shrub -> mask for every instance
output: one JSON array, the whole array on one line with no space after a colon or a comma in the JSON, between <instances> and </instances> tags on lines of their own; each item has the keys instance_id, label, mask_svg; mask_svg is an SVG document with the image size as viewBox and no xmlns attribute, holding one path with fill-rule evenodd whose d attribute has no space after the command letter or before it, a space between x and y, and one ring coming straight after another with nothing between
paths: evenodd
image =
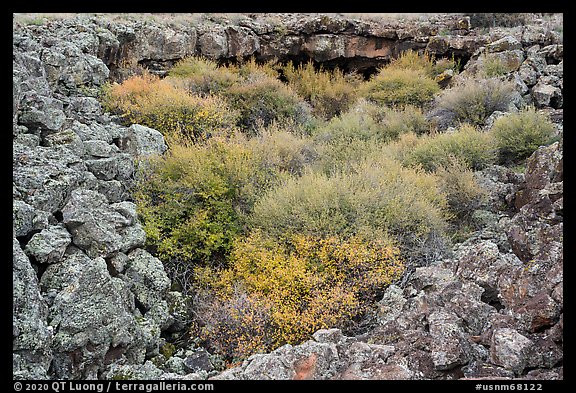
<instances>
[{"instance_id":1,"label":"shrub","mask_svg":"<svg viewBox=\"0 0 576 393\"><path fill-rule=\"evenodd\" d=\"M241 84L235 85L224 91L223 96L227 98L231 106L240 113L238 124L247 135L255 135L259 126L266 126L277 120L291 120L297 123L303 123L309 118L309 109L303 100L287 86L278 80L263 74Z\"/></svg>"},{"instance_id":2,"label":"shrub","mask_svg":"<svg viewBox=\"0 0 576 393\"><path fill-rule=\"evenodd\" d=\"M473 79L467 78L451 88L443 91L436 100L433 115L437 124L441 128L446 128L459 122L465 122L477 126L484 126L487 118L495 111L507 111L511 101L514 90L513 83L492 78L486 79Z\"/></svg>"},{"instance_id":3,"label":"shrub","mask_svg":"<svg viewBox=\"0 0 576 393\"><path fill-rule=\"evenodd\" d=\"M319 158L316 163L317 168L327 174L340 170L347 171L352 163L357 162L375 149L390 141L395 140L401 135L409 132L424 133L428 131L428 122L419 108L408 106L401 109L386 108L361 99L354 107L313 130L313 137L318 145L317 150L319 154Z\"/></svg>"},{"instance_id":4,"label":"shrub","mask_svg":"<svg viewBox=\"0 0 576 393\"><path fill-rule=\"evenodd\" d=\"M442 233L445 226L444 216L446 205L445 197L440 191L435 177L416 169L404 168L397 162L377 154L353 166L350 173L334 173L330 177L324 174L308 173L297 179L289 179L276 188L269 191L256 203L249 221L252 227L260 228L265 232L278 237L297 233L321 237L336 235L347 238L357 233L388 233L402 245L412 244L415 239L425 239L432 233Z\"/></svg>"},{"instance_id":5,"label":"shrub","mask_svg":"<svg viewBox=\"0 0 576 393\"><path fill-rule=\"evenodd\" d=\"M121 84L113 84L105 86L101 97L103 106L110 111L121 115L126 124L138 123L159 130L165 135L179 136L192 141L200 141L215 135L228 135L233 131L237 116L222 99L215 97L202 97L190 94L184 90L173 86L168 82L148 73L139 76L135 76L126 80Z\"/></svg>"},{"instance_id":6,"label":"shrub","mask_svg":"<svg viewBox=\"0 0 576 393\"><path fill-rule=\"evenodd\" d=\"M493 27L512 27L525 25L529 19L528 14L524 13L472 13L466 15L470 16L471 27L475 28L478 27L488 28Z\"/></svg>"},{"instance_id":7,"label":"shrub","mask_svg":"<svg viewBox=\"0 0 576 393\"><path fill-rule=\"evenodd\" d=\"M272 169L287 173L291 175L300 176L304 171L306 166L317 159L318 154L312 140L305 135L302 125L288 121L274 122L267 127L263 127L258 130L257 136L247 141L248 148L258 156L264 168Z\"/></svg>"},{"instance_id":8,"label":"shrub","mask_svg":"<svg viewBox=\"0 0 576 393\"><path fill-rule=\"evenodd\" d=\"M172 84L179 86L193 93L203 94L207 95L221 92L226 89L239 82L240 78L237 74L226 67L219 67L214 61L199 57L188 57L179 61L169 71L169 78Z\"/></svg>"},{"instance_id":9,"label":"shrub","mask_svg":"<svg viewBox=\"0 0 576 393\"><path fill-rule=\"evenodd\" d=\"M544 115L539 113L533 108L528 108L520 112L506 115L496 119L490 131L495 137L499 153L499 162L506 164L522 160L530 156L539 146L549 144L555 132L555 128L552 122Z\"/></svg>"},{"instance_id":10,"label":"shrub","mask_svg":"<svg viewBox=\"0 0 576 393\"><path fill-rule=\"evenodd\" d=\"M262 156L242 139L221 141L214 138L205 144L184 146L174 144L166 156L148 162L146 173L139 179L135 196L139 209L139 213L147 238L147 244L163 261L172 278L182 286L188 286L191 266L195 264L221 265L226 263L232 241L242 232L243 216L249 212L256 200L269 188L274 186L282 177L282 170L264 161Z\"/></svg>"},{"instance_id":11,"label":"shrub","mask_svg":"<svg viewBox=\"0 0 576 393\"><path fill-rule=\"evenodd\" d=\"M493 138L487 133L479 131L469 125L464 125L455 132L424 136L419 138L415 145L411 146L409 151L404 154L404 163L408 165L421 165L426 171L433 171L442 166L452 157L455 157L470 168L474 170L478 170L482 169L488 165L495 162L496 149L493 142Z\"/></svg>"},{"instance_id":12,"label":"shrub","mask_svg":"<svg viewBox=\"0 0 576 393\"><path fill-rule=\"evenodd\" d=\"M401 53L396 59L392 60L390 64L385 68L390 69L392 68L401 70L404 69L409 69L417 71L420 71L426 75L431 77L435 77L433 60L427 53L421 54L411 49Z\"/></svg>"},{"instance_id":13,"label":"shrub","mask_svg":"<svg viewBox=\"0 0 576 393\"><path fill-rule=\"evenodd\" d=\"M274 329L271 319L270 303L267 298L256 293L249 293L238 283L232 284L225 295L210 288L219 284L218 272L211 269L197 269L194 305L194 312L200 321L191 324L190 331L191 336L200 338L209 348L211 352L225 356L232 362L240 361L252 354L266 352L272 349Z\"/></svg>"},{"instance_id":14,"label":"shrub","mask_svg":"<svg viewBox=\"0 0 576 393\"><path fill-rule=\"evenodd\" d=\"M286 343L295 344L306 339L315 331L321 328L349 326L351 319L360 315L383 287L398 278L403 270L403 265L398 256L398 249L386 241L369 241L358 236L345 240L337 236L319 237L300 235L291 235L284 241L278 241L256 230L243 240L238 240L235 244L230 268L218 271L199 269L198 280L200 285L211 289L215 300L197 311L201 319L209 322L200 330L200 336L220 351L233 358L245 358L255 349L270 351ZM239 297L238 290L240 286L244 290Z\"/></svg>"},{"instance_id":15,"label":"shrub","mask_svg":"<svg viewBox=\"0 0 576 393\"><path fill-rule=\"evenodd\" d=\"M440 178L440 187L447 197L447 202L450 210L458 220L467 220L474 211L479 208L486 196L486 191L479 186L475 179L474 174L467 164L451 155L445 163L437 167L435 174Z\"/></svg>"},{"instance_id":16,"label":"shrub","mask_svg":"<svg viewBox=\"0 0 576 393\"><path fill-rule=\"evenodd\" d=\"M433 97L440 89L437 83L422 70L409 69L401 69L393 67L384 67L369 81L365 84L366 98L383 105L396 106L409 105L422 106L431 101Z\"/></svg>"},{"instance_id":17,"label":"shrub","mask_svg":"<svg viewBox=\"0 0 576 393\"><path fill-rule=\"evenodd\" d=\"M376 115L379 110L375 104L365 102L361 105L358 105L350 110L335 117L317 127L312 131L312 135L317 142L334 144L343 141L359 140L377 142L381 142L386 140L383 128L379 123Z\"/></svg>"},{"instance_id":18,"label":"shrub","mask_svg":"<svg viewBox=\"0 0 576 393\"><path fill-rule=\"evenodd\" d=\"M430 125L428 121L420 108L408 105L400 109L396 108L383 108L382 112L383 118L380 122L383 126L387 141L397 140L401 135L412 132L418 135L427 134L430 130Z\"/></svg>"},{"instance_id":19,"label":"shrub","mask_svg":"<svg viewBox=\"0 0 576 393\"><path fill-rule=\"evenodd\" d=\"M265 232L280 237L284 234L291 234L302 233L321 237L332 235L346 236L352 234L355 217L355 212L352 204L348 179L342 176L335 176L330 178L322 174L309 172L298 178L290 178L278 187L268 192L255 204L253 212L249 220L252 227L260 228Z\"/></svg>"},{"instance_id":20,"label":"shrub","mask_svg":"<svg viewBox=\"0 0 576 393\"><path fill-rule=\"evenodd\" d=\"M506 74L510 71L504 62L499 57L493 56L489 56L485 54L480 58L480 75L490 78L502 76Z\"/></svg>"},{"instance_id":21,"label":"shrub","mask_svg":"<svg viewBox=\"0 0 576 393\"><path fill-rule=\"evenodd\" d=\"M280 75L275 61L271 61L260 63L256 62L255 58L253 57L246 61L234 66L229 66L229 69L236 73L245 81L249 83L254 80L265 79L278 79Z\"/></svg>"},{"instance_id":22,"label":"shrub","mask_svg":"<svg viewBox=\"0 0 576 393\"><path fill-rule=\"evenodd\" d=\"M444 72L449 70L453 70L454 74L458 73L460 69L460 61L455 59L453 55L452 58L441 58L435 60L432 69L432 77L433 75L436 81L436 77Z\"/></svg>"},{"instance_id":23,"label":"shrub","mask_svg":"<svg viewBox=\"0 0 576 393\"><path fill-rule=\"evenodd\" d=\"M311 61L303 65L299 65L296 69L292 63L283 67L283 75L287 79L288 83L298 94L306 99L312 106L314 114L325 119L329 119L347 110L355 101L357 97L357 88L361 81L360 77L356 74L345 75L338 69L330 71L324 70L321 66L319 70L315 69Z\"/></svg>"},{"instance_id":24,"label":"shrub","mask_svg":"<svg viewBox=\"0 0 576 393\"><path fill-rule=\"evenodd\" d=\"M140 180L136 197L143 226L147 236L147 245L155 250L160 259L169 264L171 260L182 261L186 264L199 263L222 263L233 239L240 231L237 214L233 207L234 185L229 183L220 169L221 162L215 153L201 146L185 147L174 145L166 157L150 162L149 174Z\"/></svg>"},{"instance_id":25,"label":"shrub","mask_svg":"<svg viewBox=\"0 0 576 393\"><path fill-rule=\"evenodd\" d=\"M355 223L358 228L371 228L374 232L383 231L393 236L401 247L403 255L408 259L408 254L413 251L410 257L419 258L418 252L423 250L416 249L416 243L425 240L434 234L443 235L446 225L446 197L439 186L437 177L418 168L405 168L399 162L375 152L354 168L353 181L348 192L353 193L352 201L356 212L356 218Z\"/></svg>"}]
</instances>

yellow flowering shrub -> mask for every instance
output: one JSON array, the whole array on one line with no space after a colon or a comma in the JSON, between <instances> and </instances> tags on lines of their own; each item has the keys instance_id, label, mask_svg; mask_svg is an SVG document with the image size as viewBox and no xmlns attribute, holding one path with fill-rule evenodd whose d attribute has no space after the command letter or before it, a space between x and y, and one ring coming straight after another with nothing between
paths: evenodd
<instances>
[{"instance_id":1,"label":"yellow flowering shrub","mask_svg":"<svg viewBox=\"0 0 576 393\"><path fill-rule=\"evenodd\" d=\"M293 235L283 241L264 235L261 231L254 231L246 238L237 240L232 251L230 267L221 271L203 267L196 270L199 285L211 289L214 297L197 310L201 319L207 323L198 332L212 347L233 358L242 358L251 354L255 347L266 352L287 343L296 344L306 339L316 330L335 326L346 327L353 318L362 314L378 292L393 281L399 278L403 270L398 248L384 240L367 240L358 236L346 240L337 236L320 237L301 235ZM236 305L223 309L213 305Z\"/></svg>"}]
</instances>

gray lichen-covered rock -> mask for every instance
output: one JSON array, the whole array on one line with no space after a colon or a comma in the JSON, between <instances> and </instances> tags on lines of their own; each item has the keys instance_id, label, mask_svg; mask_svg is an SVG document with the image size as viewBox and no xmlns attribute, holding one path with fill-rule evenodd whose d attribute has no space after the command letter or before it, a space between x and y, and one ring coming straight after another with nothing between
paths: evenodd
<instances>
[{"instance_id":1,"label":"gray lichen-covered rock","mask_svg":"<svg viewBox=\"0 0 576 393\"><path fill-rule=\"evenodd\" d=\"M34 234L26 246L25 251L28 256L32 257L37 261L41 263L52 263L57 262L62 258L67 247L71 242L71 236L66 229L60 226L52 226Z\"/></svg>"},{"instance_id":2,"label":"gray lichen-covered rock","mask_svg":"<svg viewBox=\"0 0 576 393\"><path fill-rule=\"evenodd\" d=\"M33 221L36 214L35 209L28 204L20 200L13 200L13 233L14 237L18 237L23 236L32 231L33 227Z\"/></svg>"},{"instance_id":3,"label":"gray lichen-covered rock","mask_svg":"<svg viewBox=\"0 0 576 393\"><path fill-rule=\"evenodd\" d=\"M49 148L40 146L34 149L14 143L13 148L13 182L17 189L24 190L22 200L37 209L53 213L61 209L66 202L72 190L90 180L79 170L75 170L74 165L83 163L79 157L64 147Z\"/></svg>"},{"instance_id":4,"label":"gray lichen-covered rock","mask_svg":"<svg viewBox=\"0 0 576 393\"><path fill-rule=\"evenodd\" d=\"M539 108L543 107L552 106L557 108L562 106L562 93L560 88L547 84L538 82L533 88L531 93L535 103Z\"/></svg>"},{"instance_id":5,"label":"gray lichen-covered rock","mask_svg":"<svg viewBox=\"0 0 576 393\"><path fill-rule=\"evenodd\" d=\"M37 276L28 259L22 250L18 241L13 238L13 345L14 367L13 375L15 379L47 379L51 358L51 344L53 336L53 329L47 324L48 316L48 310L47 305L40 292Z\"/></svg>"},{"instance_id":6,"label":"gray lichen-covered rock","mask_svg":"<svg viewBox=\"0 0 576 393\"><path fill-rule=\"evenodd\" d=\"M87 252L90 257L102 256L106 256L116 251L120 250L123 244L123 239L117 231L130 225L130 220L125 217L113 209L103 195L93 190L77 189L72 192L67 204L62 208L63 222L68 230L72 235L73 243Z\"/></svg>"},{"instance_id":7,"label":"gray lichen-covered rock","mask_svg":"<svg viewBox=\"0 0 576 393\"><path fill-rule=\"evenodd\" d=\"M161 261L142 249L136 249L129 254L124 275L126 281L130 282L131 288L138 302L140 302L147 311L156 303L163 299L169 289L170 281L165 272Z\"/></svg>"},{"instance_id":8,"label":"gray lichen-covered rock","mask_svg":"<svg viewBox=\"0 0 576 393\"><path fill-rule=\"evenodd\" d=\"M162 155L167 149L163 135L157 130L137 124L134 124L127 128L126 137L122 139L122 149L137 157L156 155Z\"/></svg>"},{"instance_id":9,"label":"gray lichen-covered rock","mask_svg":"<svg viewBox=\"0 0 576 393\"><path fill-rule=\"evenodd\" d=\"M66 117L63 111L63 106L62 102L54 98L42 96L32 93L26 93L23 97L20 104L21 110L18 119L19 123L33 130L37 130L41 132L48 133L58 131L63 125Z\"/></svg>"},{"instance_id":10,"label":"gray lichen-covered rock","mask_svg":"<svg viewBox=\"0 0 576 393\"><path fill-rule=\"evenodd\" d=\"M141 365L124 365L114 364L109 367L106 371L104 378L111 380L158 380L164 374L162 370L157 367L150 361L147 361Z\"/></svg>"},{"instance_id":11,"label":"gray lichen-covered rock","mask_svg":"<svg viewBox=\"0 0 576 393\"><path fill-rule=\"evenodd\" d=\"M122 280L109 276L105 260L101 258L91 259L81 252L76 251L59 263L50 265L42 277L41 282L42 290L50 301L49 318L55 333L53 345L53 357L52 366L56 377L60 379L77 378L87 379L96 378L105 364L123 356L130 360L142 361L145 350L142 340L142 332L134 320L134 299L127 285Z\"/></svg>"}]
</instances>

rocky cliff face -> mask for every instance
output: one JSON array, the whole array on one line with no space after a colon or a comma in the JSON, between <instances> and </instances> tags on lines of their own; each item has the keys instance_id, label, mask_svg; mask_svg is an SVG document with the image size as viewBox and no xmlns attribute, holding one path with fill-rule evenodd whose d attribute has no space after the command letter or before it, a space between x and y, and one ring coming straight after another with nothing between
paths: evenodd
<instances>
[{"instance_id":1,"label":"rocky cliff face","mask_svg":"<svg viewBox=\"0 0 576 393\"><path fill-rule=\"evenodd\" d=\"M167 150L160 132L138 125L123 127L103 111L95 97L102 82L126 76L138 64L161 74L181 57L196 54L224 60L254 56L258 59L312 60L362 70L382 64L405 49L425 49L440 56L456 55L468 60L467 73L488 54L508 59L512 75L526 100L553 112L561 125L563 48L555 34L537 26L525 26L513 34L495 31L484 36L471 29L467 18L449 16L420 23L386 24L315 15L279 15L275 18L253 15L233 23L208 21L198 25L164 25L154 22L115 22L102 18L80 18L52 22L43 26L13 26L13 363L15 379L166 378L204 378L214 373L214 359L203 350L181 351L160 369L150 362L164 344L161 332L181 329L181 294L172 291L161 262L142 248L145 240L129 191L139 159ZM215 377L222 379L347 379L562 378L563 291L562 248L563 219L562 142L538 150L528 161L525 177L495 166L477 175L493 190L492 200L512 207L508 215L486 206L487 227L462 244L452 257L415 270L401 286L389 286L381 302L376 328L359 337L347 337L337 330L321 330L303 345L282 347L269 354L259 354Z\"/></svg>"},{"instance_id":2,"label":"rocky cliff face","mask_svg":"<svg viewBox=\"0 0 576 393\"><path fill-rule=\"evenodd\" d=\"M137 219L136 209L127 192L135 170L135 158L164 152L167 148L159 131L136 125L127 128L117 125L102 111L98 102L90 93L109 77L109 69L93 52L89 35L57 28L53 37L18 28L14 33L13 74L13 341L14 378L97 379L105 366L115 362L143 363L146 357L158 351L161 331L175 322L169 311L169 282L161 262L142 249L146 237Z\"/></svg>"}]
</instances>

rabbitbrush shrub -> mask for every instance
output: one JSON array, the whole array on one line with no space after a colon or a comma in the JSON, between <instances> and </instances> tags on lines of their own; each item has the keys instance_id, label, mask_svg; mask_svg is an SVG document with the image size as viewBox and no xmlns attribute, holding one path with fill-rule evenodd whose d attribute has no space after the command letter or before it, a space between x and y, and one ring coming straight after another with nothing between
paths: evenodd
<instances>
[{"instance_id":1,"label":"rabbitbrush shrub","mask_svg":"<svg viewBox=\"0 0 576 393\"><path fill-rule=\"evenodd\" d=\"M451 125L455 125L458 123L468 123L477 126L484 126L487 118L495 111L507 111L510 104L514 90L512 83L508 81L502 81L496 78L480 79L476 79L466 78L454 86L442 92L436 99L433 112L436 121L440 128L446 128Z\"/></svg>"},{"instance_id":2,"label":"rabbitbrush shrub","mask_svg":"<svg viewBox=\"0 0 576 393\"><path fill-rule=\"evenodd\" d=\"M335 173L330 176L313 172L305 173L301 178L290 178L265 194L256 203L249 219L250 225L276 237L293 234L302 234L321 237L335 235L347 238L358 233L387 233L402 245L411 244L415 241L425 239L433 233L441 234L445 228L446 199L439 188L436 178L417 169L405 168L399 163L375 153L373 156L354 165L350 173Z\"/></svg>"},{"instance_id":3,"label":"rabbitbrush shrub","mask_svg":"<svg viewBox=\"0 0 576 393\"><path fill-rule=\"evenodd\" d=\"M329 70L325 70L321 67L317 71L311 61L303 65L296 67L291 63L282 68L284 77L287 79L289 86L312 105L313 110L313 114L325 119L329 119L347 110L356 100L358 95L357 91L361 81L360 75L354 74L345 75L340 69Z\"/></svg>"},{"instance_id":4,"label":"rabbitbrush shrub","mask_svg":"<svg viewBox=\"0 0 576 393\"><path fill-rule=\"evenodd\" d=\"M262 125L266 126L275 121L281 120L294 121L298 123L305 123L308 119L310 115L310 109L303 99L298 96L292 89L278 80L265 75L259 75L241 84L237 84L223 91L223 95L228 101L232 108L236 109L240 114L238 124L244 132L250 135L256 135L258 127Z\"/></svg>"},{"instance_id":5,"label":"rabbitbrush shrub","mask_svg":"<svg viewBox=\"0 0 576 393\"><path fill-rule=\"evenodd\" d=\"M455 157L470 168L474 170L478 170L482 169L488 165L495 163L496 157L496 148L492 136L488 133L480 131L469 125L465 124L455 131L448 133L441 133L433 135L424 135L417 139L414 144L408 147L408 151L403 153L403 162L408 165L420 165L425 169L429 171L433 171L447 163L451 157Z\"/></svg>"},{"instance_id":6,"label":"rabbitbrush shrub","mask_svg":"<svg viewBox=\"0 0 576 393\"><path fill-rule=\"evenodd\" d=\"M427 54L421 55L411 50L402 53L399 57L380 69L378 73L371 78L365 85L363 89L367 98L382 105L393 106L397 106L412 105L421 107L431 101L440 88L434 79L437 70L431 58Z\"/></svg>"},{"instance_id":7,"label":"rabbitbrush shrub","mask_svg":"<svg viewBox=\"0 0 576 393\"><path fill-rule=\"evenodd\" d=\"M494 123L490 131L494 135L499 152L499 159L501 163L508 163L520 161L530 156L539 146L551 143L555 130L553 123L544 115L539 113L532 107L516 113L508 114L497 119Z\"/></svg>"},{"instance_id":8,"label":"rabbitbrush shrub","mask_svg":"<svg viewBox=\"0 0 576 393\"><path fill-rule=\"evenodd\" d=\"M164 80L145 72L143 75L131 77L120 84L116 83L105 86L103 90L101 99L104 107L111 112L121 115L126 124L138 123L156 129L165 135L179 137L193 141L202 141L211 136L222 135L229 135L232 131L237 120L237 115L227 104L224 100L214 96L202 97L192 94L181 88L175 87L168 80Z\"/></svg>"},{"instance_id":9,"label":"rabbitbrush shrub","mask_svg":"<svg viewBox=\"0 0 576 393\"><path fill-rule=\"evenodd\" d=\"M422 107L433 99L434 96L440 89L439 85L422 70L408 69L401 69L392 67L386 68L382 69L369 81L365 84L366 97L371 100L382 105L395 106L412 105Z\"/></svg>"},{"instance_id":10,"label":"rabbitbrush shrub","mask_svg":"<svg viewBox=\"0 0 576 393\"><path fill-rule=\"evenodd\" d=\"M239 75L232 69L218 66L216 62L205 58L191 56L183 59L176 63L169 71L169 77L173 83L184 88L193 93L206 94L204 95L219 93L240 81Z\"/></svg>"}]
</instances>

